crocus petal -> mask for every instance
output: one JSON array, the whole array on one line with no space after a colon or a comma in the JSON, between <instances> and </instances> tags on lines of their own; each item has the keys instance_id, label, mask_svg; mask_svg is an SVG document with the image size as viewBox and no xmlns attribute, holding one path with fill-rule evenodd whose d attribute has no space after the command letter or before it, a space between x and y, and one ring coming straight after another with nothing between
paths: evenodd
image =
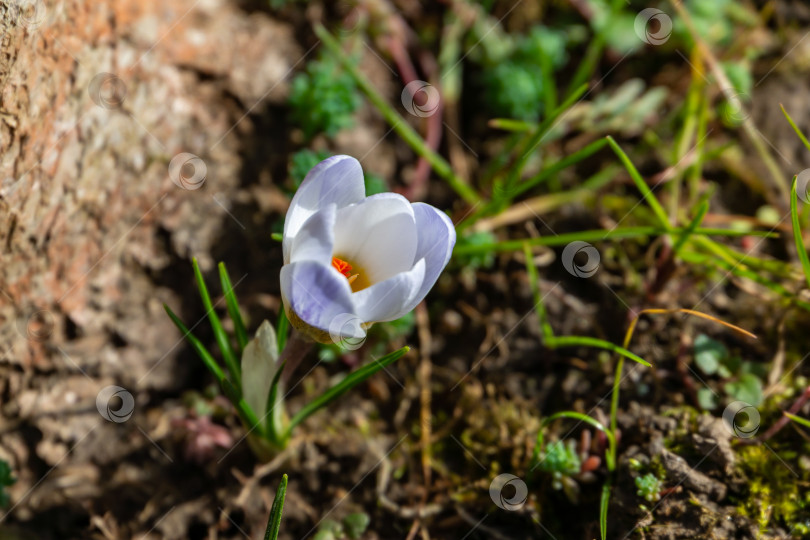
<instances>
[{"instance_id":1,"label":"crocus petal","mask_svg":"<svg viewBox=\"0 0 810 540\"><path fill-rule=\"evenodd\" d=\"M419 291L405 308L403 314L412 310L428 293L449 261L456 241L456 231L450 218L443 212L430 205L423 203L413 203L413 208L418 236L415 259L425 259L425 276Z\"/></svg>"},{"instance_id":2,"label":"crocus petal","mask_svg":"<svg viewBox=\"0 0 810 540\"><path fill-rule=\"evenodd\" d=\"M362 169L359 162L354 158L346 155L337 155L322 161L309 172L293 197L285 221L283 235L283 251L285 264L290 261L289 257L292 246L292 241L305 221L314 213L330 204L334 204L339 208L361 201L366 196Z\"/></svg>"},{"instance_id":3,"label":"crocus petal","mask_svg":"<svg viewBox=\"0 0 810 540\"><path fill-rule=\"evenodd\" d=\"M278 363L278 346L275 332L273 327L266 319L260 326L256 333L255 338L246 345L241 357L242 381L242 391L245 401L259 417L263 417L267 407L267 402L271 383L274 375L279 367Z\"/></svg>"},{"instance_id":4,"label":"crocus petal","mask_svg":"<svg viewBox=\"0 0 810 540\"><path fill-rule=\"evenodd\" d=\"M299 261L282 267L280 274L281 295L291 321L297 328L322 343L329 342L330 330L334 333L337 326L343 334L339 337L363 338L365 333L359 325L347 325L344 320L355 316L355 310L350 286L346 278L330 266L314 261ZM300 327L301 322L307 327Z\"/></svg>"},{"instance_id":5,"label":"crocus petal","mask_svg":"<svg viewBox=\"0 0 810 540\"><path fill-rule=\"evenodd\" d=\"M366 322L381 322L394 320L409 312L412 308L404 309L413 302L413 298L419 293L425 276L425 259L420 259L409 271L400 273L392 277L353 294L353 299L358 316Z\"/></svg>"},{"instance_id":6,"label":"crocus petal","mask_svg":"<svg viewBox=\"0 0 810 540\"><path fill-rule=\"evenodd\" d=\"M368 197L360 203L343 208L338 209L335 232L334 254L355 264L365 272L371 284L381 282L399 273L410 270L414 265L417 245L417 234L412 206L403 196L392 193L384 193Z\"/></svg>"},{"instance_id":7,"label":"crocus petal","mask_svg":"<svg viewBox=\"0 0 810 540\"><path fill-rule=\"evenodd\" d=\"M289 257L291 262L306 260L318 261L325 264L329 264L332 257L334 238L334 229L336 217L336 204L331 204L323 209L314 213L301 227L293 239Z\"/></svg>"}]
</instances>

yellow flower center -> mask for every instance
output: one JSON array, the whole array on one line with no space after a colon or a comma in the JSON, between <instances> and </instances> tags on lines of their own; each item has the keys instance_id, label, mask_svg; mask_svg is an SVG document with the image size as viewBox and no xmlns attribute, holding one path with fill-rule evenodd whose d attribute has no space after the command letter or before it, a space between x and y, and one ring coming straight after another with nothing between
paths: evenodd
<instances>
[{"instance_id":1,"label":"yellow flower center","mask_svg":"<svg viewBox=\"0 0 810 540\"><path fill-rule=\"evenodd\" d=\"M339 272L346 277L354 293L370 286L371 284L365 274L360 268L337 256L333 256L332 261L332 266Z\"/></svg>"}]
</instances>

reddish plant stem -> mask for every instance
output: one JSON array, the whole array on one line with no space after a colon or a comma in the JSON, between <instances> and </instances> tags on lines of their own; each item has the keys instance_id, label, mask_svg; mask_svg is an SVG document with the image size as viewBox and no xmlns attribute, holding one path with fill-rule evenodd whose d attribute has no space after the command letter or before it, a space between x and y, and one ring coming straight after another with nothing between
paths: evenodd
<instances>
[{"instance_id":1,"label":"reddish plant stem","mask_svg":"<svg viewBox=\"0 0 810 540\"><path fill-rule=\"evenodd\" d=\"M788 417L784 415L775 423L760 437L740 440L740 444L753 444L766 441L772 437L782 429L790 420ZM801 408L810 398L810 385L805 390L786 412L792 414L796 414Z\"/></svg>"},{"instance_id":2,"label":"reddish plant stem","mask_svg":"<svg viewBox=\"0 0 810 540\"><path fill-rule=\"evenodd\" d=\"M281 354L279 361L284 364L284 370L282 374L282 382L287 386L294 372L315 343L292 328L284 349Z\"/></svg>"},{"instance_id":3,"label":"reddish plant stem","mask_svg":"<svg viewBox=\"0 0 810 540\"><path fill-rule=\"evenodd\" d=\"M417 80L419 76L407 48L407 39L412 33L402 18L397 16L395 28L400 28L404 31L394 33L382 42L394 60L404 85ZM420 157L417 164L412 183L402 193L410 200L420 200L424 198L427 192L427 184L430 172L430 165L425 159ZM442 134L443 102L441 98L435 110L425 118L425 143L434 151L438 149ZM436 75L438 68L436 61L430 54L423 51L420 55L420 64L431 83L441 95L441 91Z\"/></svg>"}]
</instances>

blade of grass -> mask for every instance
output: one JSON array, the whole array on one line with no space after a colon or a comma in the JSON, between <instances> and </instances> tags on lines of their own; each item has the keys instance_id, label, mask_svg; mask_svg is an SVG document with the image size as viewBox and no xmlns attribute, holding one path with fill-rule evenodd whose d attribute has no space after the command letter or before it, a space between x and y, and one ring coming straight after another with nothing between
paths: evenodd
<instances>
[{"instance_id":1,"label":"blade of grass","mask_svg":"<svg viewBox=\"0 0 810 540\"><path fill-rule=\"evenodd\" d=\"M689 150L699 122L698 113L705 84L705 78L702 67L702 57L698 49L693 49L691 53L691 80L684 109L682 128L679 133L673 151L672 162L676 169L674 177L668 182L669 192L669 214L671 222L678 222L678 212L681 202L681 184L684 171L676 166L683 160Z\"/></svg>"},{"instance_id":2,"label":"blade of grass","mask_svg":"<svg viewBox=\"0 0 810 540\"><path fill-rule=\"evenodd\" d=\"M709 209L709 204L706 199L699 204L696 214L684 230L679 236L673 248L673 256L676 257L683 246L693 233L699 227L706 215Z\"/></svg>"},{"instance_id":3,"label":"blade of grass","mask_svg":"<svg viewBox=\"0 0 810 540\"><path fill-rule=\"evenodd\" d=\"M226 333L217 314L216 313L206 286L196 258L192 258L194 272L201 298L217 342L231 377L236 387L241 387L239 382L241 377L240 369L232 346L229 337Z\"/></svg>"},{"instance_id":4,"label":"blade of grass","mask_svg":"<svg viewBox=\"0 0 810 540\"><path fill-rule=\"evenodd\" d=\"M808 428L810 428L810 420L803 418L787 412L783 412L783 414L793 421Z\"/></svg>"},{"instance_id":5,"label":"blade of grass","mask_svg":"<svg viewBox=\"0 0 810 540\"><path fill-rule=\"evenodd\" d=\"M527 272L535 304L535 310L538 318L545 344L554 338L553 329L548 320L539 285L539 277L536 266L533 261L533 257L529 245L524 243L524 254Z\"/></svg>"},{"instance_id":6,"label":"blade of grass","mask_svg":"<svg viewBox=\"0 0 810 540\"><path fill-rule=\"evenodd\" d=\"M258 425L258 420L255 414L250 408L244 400L238 388L234 386L205 347L187 328L184 324L165 303L164 308L168 315L201 359L206 366L216 378L226 396L234 406L243 422L250 428Z\"/></svg>"},{"instance_id":7,"label":"blade of grass","mask_svg":"<svg viewBox=\"0 0 810 540\"><path fill-rule=\"evenodd\" d=\"M278 439L282 431L281 426L277 425L277 421L278 417L275 413L276 402L278 394L279 384L280 379L287 361L285 361L278 367L271 383L265 407L266 425L267 433ZM276 442L281 442L277 440Z\"/></svg>"},{"instance_id":8,"label":"blade of grass","mask_svg":"<svg viewBox=\"0 0 810 540\"><path fill-rule=\"evenodd\" d=\"M507 163L508 169L497 177L493 183L492 199L481 213L490 213L498 210L511 203L515 195L515 189L520 179L522 172L532 153L555 124L558 117L569 109L586 90L588 85L581 85L567 100L554 110L533 130L527 133L522 145L519 145L516 160L512 164L510 159Z\"/></svg>"},{"instance_id":9,"label":"blade of grass","mask_svg":"<svg viewBox=\"0 0 810 540\"><path fill-rule=\"evenodd\" d=\"M417 154L428 162L436 173L447 182L450 187L468 203L473 205L480 202L481 198L472 187L454 173L449 163L442 157L428 146L420 135L389 105L387 101L374 87L367 77L354 65L343 51L338 41L321 24L315 24L314 30L332 56L339 61L342 66L369 100L378 110L393 129Z\"/></svg>"},{"instance_id":10,"label":"blade of grass","mask_svg":"<svg viewBox=\"0 0 810 540\"><path fill-rule=\"evenodd\" d=\"M608 341L603 340L586 336L555 336L552 340L551 347L556 348L582 346L602 349L619 354L624 357L651 368L651 364L639 356L624 348Z\"/></svg>"},{"instance_id":11,"label":"blade of grass","mask_svg":"<svg viewBox=\"0 0 810 540\"><path fill-rule=\"evenodd\" d=\"M583 58L580 62L569 86L569 91L588 80L592 76L601 56L607 42L607 29L612 25L612 21L622 8L624 2L621 0L612 0L608 14L603 23L603 31L596 31L594 37L590 41Z\"/></svg>"},{"instance_id":12,"label":"blade of grass","mask_svg":"<svg viewBox=\"0 0 810 540\"><path fill-rule=\"evenodd\" d=\"M552 111L556 108L558 98L557 94L556 81L554 74L553 60L542 46L539 50L539 64L541 69L542 85L545 111Z\"/></svg>"},{"instance_id":13,"label":"blade of grass","mask_svg":"<svg viewBox=\"0 0 810 540\"><path fill-rule=\"evenodd\" d=\"M666 212L660 204L654 194L653 191L642 177L632 162L620 146L610 135L606 137L609 144L625 167L639 190L642 194L642 200L646 201L653 211L663 227L668 230L672 228L668 218Z\"/></svg>"},{"instance_id":14,"label":"blade of grass","mask_svg":"<svg viewBox=\"0 0 810 540\"><path fill-rule=\"evenodd\" d=\"M618 346L610 342L596 338L584 336L554 336L553 329L548 321L547 316L539 287L539 278L528 243L524 243L524 256L526 260L526 268L535 304L536 313L540 324L545 346L553 349L574 346L581 346L605 349L618 354L649 367L649 363L642 358L623 347Z\"/></svg>"},{"instance_id":15,"label":"blade of grass","mask_svg":"<svg viewBox=\"0 0 810 540\"><path fill-rule=\"evenodd\" d=\"M806 148L810 151L810 142L804 135L798 127L792 118L787 112L783 105L780 103L780 107L784 115L791 126Z\"/></svg>"},{"instance_id":16,"label":"blade of grass","mask_svg":"<svg viewBox=\"0 0 810 540\"><path fill-rule=\"evenodd\" d=\"M454 251L454 256L481 254L495 252L517 251L523 248L524 243L540 246L561 246L576 240L586 241L590 242L623 239L640 238L665 234L675 234L682 233L685 229L676 227L665 229L655 226L640 226L636 227L627 227L610 230L599 229L560 234L555 236L546 236L527 239L521 239L474 245L457 245ZM731 237L750 236L775 237L779 234L769 231L741 231L730 229L695 228L692 235L713 235Z\"/></svg>"},{"instance_id":17,"label":"blade of grass","mask_svg":"<svg viewBox=\"0 0 810 540\"><path fill-rule=\"evenodd\" d=\"M280 527L288 482L288 476L284 473L271 508L265 533L264 540L277 540L280 531Z\"/></svg>"},{"instance_id":18,"label":"blade of grass","mask_svg":"<svg viewBox=\"0 0 810 540\"><path fill-rule=\"evenodd\" d=\"M696 158L690 168L688 176L689 192L689 199L690 203L697 199L703 170L703 165L709 158L706 148L707 133L709 118L709 100L705 93L705 88L698 114L698 129L695 137L697 141L695 148Z\"/></svg>"},{"instance_id":19,"label":"blade of grass","mask_svg":"<svg viewBox=\"0 0 810 540\"><path fill-rule=\"evenodd\" d=\"M255 412L246 402L241 392L229 379L225 378L221 383L224 392L226 396L235 407L238 414L246 427L250 430L256 430L264 436L265 432Z\"/></svg>"},{"instance_id":20,"label":"blade of grass","mask_svg":"<svg viewBox=\"0 0 810 540\"><path fill-rule=\"evenodd\" d=\"M537 127L536 123L520 120L505 118L493 118L488 121L488 126L495 129L499 129L504 131L522 133L533 132Z\"/></svg>"},{"instance_id":21,"label":"blade of grass","mask_svg":"<svg viewBox=\"0 0 810 540\"><path fill-rule=\"evenodd\" d=\"M203 345L190 331L173 311L165 304L163 304L164 309L170 318L201 359L206 366L220 383L226 378L225 374L219 366L216 361Z\"/></svg>"},{"instance_id":22,"label":"blade of grass","mask_svg":"<svg viewBox=\"0 0 810 540\"><path fill-rule=\"evenodd\" d=\"M519 151L518 157L515 163L510 169L507 176L506 186L515 185L521 174L533 151L542 141L549 131L554 125L559 116L568 110L584 94L587 89L587 84L582 84L559 106L550 113L538 126L536 130L528 138Z\"/></svg>"},{"instance_id":23,"label":"blade of grass","mask_svg":"<svg viewBox=\"0 0 810 540\"><path fill-rule=\"evenodd\" d=\"M566 168L583 160L594 154L603 148L608 142L604 139L598 139L579 150L561 159L543 170L533 177L526 180L515 187L510 195L513 198L542 183Z\"/></svg>"},{"instance_id":24,"label":"blade of grass","mask_svg":"<svg viewBox=\"0 0 810 540\"><path fill-rule=\"evenodd\" d=\"M241 358L241 354L248 342L247 332L239 309L239 305L233 289L232 284L224 263L220 262L218 266L221 284L225 298L229 315L233 322L236 336L239 347L239 355Z\"/></svg>"},{"instance_id":25,"label":"blade of grass","mask_svg":"<svg viewBox=\"0 0 810 540\"><path fill-rule=\"evenodd\" d=\"M798 208L797 183L797 176L794 176L792 181L790 205L790 209L793 228L793 233L796 250L805 276L806 283L810 288L810 260L804 245L803 236L799 219Z\"/></svg>"},{"instance_id":26,"label":"blade of grass","mask_svg":"<svg viewBox=\"0 0 810 540\"><path fill-rule=\"evenodd\" d=\"M733 263L714 257L710 257L703 254L685 250L682 250L681 257L684 261L696 264L702 264L715 267L721 270L732 274L737 277L750 280L763 286L792 303L806 310L810 311L810 303L799 299L794 292L788 290L780 284L766 278L757 272L753 272L741 267L741 265Z\"/></svg>"},{"instance_id":27,"label":"blade of grass","mask_svg":"<svg viewBox=\"0 0 810 540\"><path fill-rule=\"evenodd\" d=\"M710 70L727 101L732 102L741 100L736 88L732 83L721 63L708 44L705 35L698 30L687 7L679 0L670 0L670 4L676 11L694 41L694 46L699 49L702 57L706 62ZM766 140L749 115L742 113L741 127L753 145L761 160L771 175L771 187L777 189L781 197L777 199L771 199L774 206L783 208L784 202L789 196L788 189L784 182L783 173L766 144Z\"/></svg>"},{"instance_id":28,"label":"blade of grass","mask_svg":"<svg viewBox=\"0 0 810 540\"><path fill-rule=\"evenodd\" d=\"M545 427L554 421L560 418L569 418L579 420L587 423L596 429L606 433L608 432L607 428L602 423L591 417L582 413L571 411L563 411L561 412L555 413L544 419L541 424L541 427Z\"/></svg>"},{"instance_id":29,"label":"blade of grass","mask_svg":"<svg viewBox=\"0 0 810 540\"><path fill-rule=\"evenodd\" d=\"M287 429L287 435L299 424L308 417L318 410L328 405L343 394L355 386L364 381L382 369L386 367L406 354L410 349L406 346L366 365L349 374L340 382L307 404L291 419Z\"/></svg>"},{"instance_id":30,"label":"blade of grass","mask_svg":"<svg viewBox=\"0 0 810 540\"><path fill-rule=\"evenodd\" d=\"M510 207L490 217L482 219L475 213L469 218L456 225L457 235L468 226L474 224L476 232L490 231L501 227L524 222L533 218L553 211L562 206L576 202L587 205L596 197L596 191L611 182L621 168L618 164L611 164L584 181L579 188L558 192L552 192L516 202Z\"/></svg>"},{"instance_id":31,"label":"blade of grass","mask_svg":"<svg viewBox=\"0 0 810 540\"><path fill-rule=\"evenodd\" d=\"M608 478L603 485L600 501L600 532L602 540L606 540L607 536L607 523L609 500L611 492L611 480Z\"/></svg>"}]
</instances>

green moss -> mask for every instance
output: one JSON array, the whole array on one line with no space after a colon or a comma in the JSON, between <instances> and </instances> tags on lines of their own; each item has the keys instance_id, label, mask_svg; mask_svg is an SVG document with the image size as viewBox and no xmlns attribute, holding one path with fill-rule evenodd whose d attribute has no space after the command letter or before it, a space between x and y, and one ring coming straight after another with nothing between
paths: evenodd
<instances>
[{"instance_id":1,"label":"green moss","mask_svg":"<svg viewBox=\"0 0 810 540\"><path fill-rule=\"evenodd\" d=\"M798 534L810 534L810 488L810 474L793 463L785 463L783 453L777 454L778 450L764 445L744 446L738 450L739 468L749 479L749 489L746 497L739 501L738 508L739 512L757 522L760 532L764 533L778 523Z\"/></svg>"}]
</instances>

